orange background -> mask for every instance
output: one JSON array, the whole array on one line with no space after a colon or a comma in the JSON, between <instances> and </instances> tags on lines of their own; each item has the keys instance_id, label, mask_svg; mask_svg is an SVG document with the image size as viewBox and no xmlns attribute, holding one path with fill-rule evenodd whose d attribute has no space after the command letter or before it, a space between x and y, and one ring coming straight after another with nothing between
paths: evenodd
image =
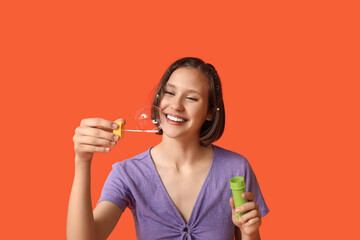
<instances>
[{"instance_id":1,"label":"orange background","mask_svg":"<svg viewBox=\"0 0 360 240\"><path fill-rule=\"evenodd\" d=\"M100 117L112 120L125 116L130 127L135 112L138 108L149 103L155 87L167 67L178 58L189 56L200 57L216 66L222 80L226 110L226 128L223 137L216 144L240 153L248 158L255 171L270 212L263 220L261 231L262 239L358 239L359 192L359 116L359 7L356 1L216 1L4 1L0 2L1 43L0 47L1 111L1 213L2 239L65 239L67 206L74 173L74 154L72 137L82 118ZM159 136L129 133L109 154L96 154L92 168L92 200L95 206L112 164L144 151L161 140ZM109 239L135 239L135 231L130 211L126 210Z\"/></svg>"}]
</instances>

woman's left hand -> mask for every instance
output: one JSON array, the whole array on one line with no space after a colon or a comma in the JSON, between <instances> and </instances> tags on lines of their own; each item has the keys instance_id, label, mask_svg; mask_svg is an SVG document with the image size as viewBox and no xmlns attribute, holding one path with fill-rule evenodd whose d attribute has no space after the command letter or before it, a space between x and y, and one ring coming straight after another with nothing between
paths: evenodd
<instances>
[{"instance_id":1,"label":"woman's left hand","mask_svg":"<svg viewBox=\"0 0 360 240\"><path fill-rule=\"evenodd\" d=\"M235 226L237 226L240 230L242 235L246 235L250 236L256 234L258 234L261 223L261 214L258 208L258 206L255 201L254 203L255 195L251 192L246 192L242 194L243 198L248 200L248 202L235 209L235 207L233 197L230 198L230 205L232 209L232 220ZM243 215L237 221L237 216L235 216L239 213L245 213L243 212L248 212Z\"/></svg>"}]
</instances>

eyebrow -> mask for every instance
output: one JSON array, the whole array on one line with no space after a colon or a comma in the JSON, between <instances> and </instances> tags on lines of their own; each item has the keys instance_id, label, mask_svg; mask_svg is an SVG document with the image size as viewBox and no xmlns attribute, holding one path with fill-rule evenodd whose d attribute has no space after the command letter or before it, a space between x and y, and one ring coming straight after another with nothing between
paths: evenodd
<instances>
[{"instance_id":1,"label":"eyebrow","mask_svg":"<svg viewBox=\"0 0 360 240\"><path fill-rule=\"evenodd\" d=\"M176 87L176 86L170 83L166 83L165 87L177 88ZM201 93L195 90L190 89L186 91L194 93L201 95Z\"/></svg>"}]
</instances>

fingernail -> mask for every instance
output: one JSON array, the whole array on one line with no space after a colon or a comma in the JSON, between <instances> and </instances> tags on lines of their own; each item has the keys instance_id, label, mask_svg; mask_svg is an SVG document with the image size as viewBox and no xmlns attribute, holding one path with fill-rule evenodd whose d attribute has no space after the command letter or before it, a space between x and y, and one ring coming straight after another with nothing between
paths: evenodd
<instances>
[{"instance_id":1,"label":"fingernail","mask_svg":"<svg viewBox=\"0 0 360 240\"><path fill-rule=\"evenodd\" d=\"M110 146L111 144L111 146L115 146L115 142L111 142Z\"/></svg>"},{"instance_id":2,"label":"fingernail","mask_svg":"<svg viewBox=\"0 0 360 240\"><path fill-rule=\"evenodd\" d=\"M117 135L116 134L113 138L115 142L116 141L119 140L119 136Z\"/></svg>"},{"instance_id":3,"label":"fingernail","mask_svg":"<svg viewBox=\"0 0 360 240\"><path fill-rule=\"evenodd\" d=\"M116 123L112 123L114 124L112 125L114 129L116 129L120 126Z\"/></svg>"},{"instance_id":4,"label":"fingernail","mask_svg":"<svg viewBox=\"0 0 360 240\"><path fill-rule=\"evenodd\" d=\"M241 213L240 209L235 209L236 214L237 213Z\"/></svg>"}]
</instances>

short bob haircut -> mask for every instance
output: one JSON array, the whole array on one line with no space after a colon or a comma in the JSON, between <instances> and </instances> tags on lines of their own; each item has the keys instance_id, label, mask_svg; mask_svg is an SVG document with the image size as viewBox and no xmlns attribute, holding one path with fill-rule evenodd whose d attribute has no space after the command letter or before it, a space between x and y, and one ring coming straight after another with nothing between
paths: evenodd
<instances>
[{"instance_id":1,"label":"short bob haircut","mask_svg":"<svg viewBox=\"0 0 360 240\"><path fill-rule=\"evenodd\" d=\"M171 75L176 69L181 68L193 68L201 70L208 78L209 84L209 90L208 113L210 113L212 117L211 121L206 120L201 128L199 141L201 145L206 146L212 143L217 140L222 136L225 126L225 112L223 100L221 83L220 78L215 68L210 63L205 63L202 59L190 57L186 57L178 60L171 64L162 77L156 91L154 96L153 105L159 107L161 101L164 93L164 88L169 79ZM157 113L153 112L153 118L156 118ZM158 134L162 135L163 133L161 129Z\"/></svg>"}]
</instances>

